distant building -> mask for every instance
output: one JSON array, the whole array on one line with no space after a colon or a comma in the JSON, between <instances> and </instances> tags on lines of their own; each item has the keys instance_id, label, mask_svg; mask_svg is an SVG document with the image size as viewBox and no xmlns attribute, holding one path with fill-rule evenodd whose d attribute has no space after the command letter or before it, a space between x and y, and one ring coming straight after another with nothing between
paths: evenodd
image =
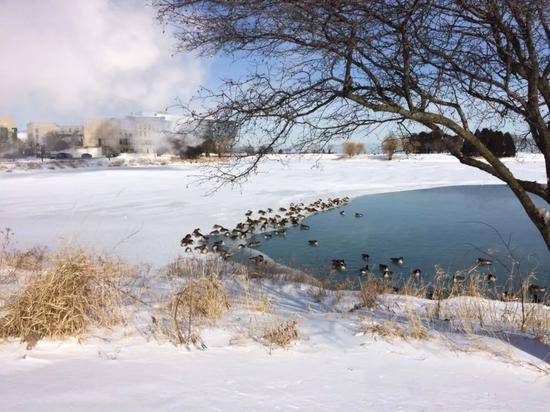
<instances>
[{"instance_id":1,"label":"distant building","mask_svg":"<svg viewBox=\"0 0 550 412\"><path fill-rule=\"evenodd\" d=\"M18 139L17 137L18 133L17 128L15 122L13 118L8 116L0 116L0 155L4 155L13 151L17 150L18 143Z\"/></svg>"},{"instance_id":2,"label":"distant building","mask_svg":"<svg viewBox=\"0 0 550 412\"><path fill-rule=\"evenodd\" d=\"M57 132L61 127L55 123L51 122L31 122L27 124L27 138L32 142L37 145L41 145L45 144L45 138L47 134L53 132Z\"/></svg>"},{"instance_id":3,"label":"distant building","mask_svg":"<svg viewBox=\"0 0 550 412\"><path fill-rule=\"evenodd\" d=\"M50 151L71 149L80 147L84 151L108 155L119 153L155 154L169 152L171 148L171 140L175 138L185 140L185 145L196 146L206 141L218 143L224 141L234 140L236 131L226 123L218 122L214 120L206 120L199 123L188 122L185 118L163 113L151 113L153 114L130 115L120 118L108 118L91 120L82 125L73 125L61 126L55 123L47 122L43 123L35 122L28 123L27 130L28 140L37 147Z\"/></svg>"}]
</instances>

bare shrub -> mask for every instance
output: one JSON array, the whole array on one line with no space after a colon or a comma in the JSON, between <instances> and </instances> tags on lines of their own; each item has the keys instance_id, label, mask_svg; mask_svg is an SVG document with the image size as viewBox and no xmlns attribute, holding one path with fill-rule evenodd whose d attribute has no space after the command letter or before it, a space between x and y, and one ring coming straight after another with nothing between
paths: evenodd
<instances>
[{"instance_id":1,"label":"bare shrub","mask_svg":"<svg viewBox=\"0 0 550 412\"><path fill-rule=\"evenodd\" d=\"M42 337L63 338L82 335L90 326L103 327L113 326L123 319L120 309L121 299L119 283L124 277L129 276L131 271L119 262L95 259L82 251L64 251L56 257L53 266L47 271L33 272L27 284L7 301L3 310L5 314L0 320L0 338L19 337L31 347Z\"/></svg>"},{"instance_id":2,"label":"bare shrub","mask_svg":"<svg viewBox=\"0 0 550 412\"><path fill-rule=\"evenodd\" d=\"M264 331L263 338L265 340L271 345L275 345L283 348L287 348L294 342L299 338L298 324L296 320L291 320L287 322L282 322L273 327L269 328Z\"/></svg>"},{"instance_id":3,"label":"bare shrub","mask_svg":"<svg viewBox=\"0 0 550 412\"><path fill-rule=\"evenodd\" d=\"M183 288L174 294L170 303L169 308L172 315L172 319L179 344L199 343L204 347L201 338L194 330L200 320L217 320L229 309L230 305L223 285L215 275L211 275L189 280ZM186 331L184 336L181 326L182 324L186 325Z\"/></svg>"},{"instance_id":4,"label":"bare shrub","mask_svg":"<svg viewBox=\"0 0 550 412\"><path fill-rule=\"evenodd\" d=\"M354 156L357 152L357 144L353 142L347 142L343 144L343 152L350 157Z\"/></svg>"},{"instance_id":5,"label":"bare shrub","mask_svg":"<svg viewBox=\"0 0 550 412\"><path fill-rule=\"evenodd\" d=\"M366 146L362 143L356 143L355 146L355 154L357 155L364 154L366 150L365 147Z\"/></svg>"},{"instance_id":6,"label":"bare shrub","mask_svg":"<svg viewBox=\"0 0 550 412\"><path fill-rule=\"evenodd\" d=\"M393 156L396 151L400 149L400 140L392 134L391 134L385 138L382 142L382 143L381 147L383 152L387 155L388 159L388 160L392 160Z\"/></svg>"}]
</instances>

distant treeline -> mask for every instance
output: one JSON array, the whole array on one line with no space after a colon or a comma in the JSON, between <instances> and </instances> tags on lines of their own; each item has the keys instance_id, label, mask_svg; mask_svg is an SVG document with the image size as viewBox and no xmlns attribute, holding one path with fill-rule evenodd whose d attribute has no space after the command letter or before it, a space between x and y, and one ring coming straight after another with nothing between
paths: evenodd
<instances>
[{"instance_id":1,"label":"distant treeline","mask_svg":"<svg viewBox=\"0 0 550 412\"><path fill-rule=\"evenodd\" d=\"M443 139L439 138L434 132L421 132L419 133L414 133L402 138L402 150L407 153L439 153L446 152L447 148ZM499 157L512 157L516 155L516 145L514 141L514 137L509 133L505 133L487 128L480 130L476 130L475 134L486 147L494 154ZM468 156L476 156L480 155L476 148L467 141L463 141L461 149L462 153Z\"/></svg>"}]
</instances>

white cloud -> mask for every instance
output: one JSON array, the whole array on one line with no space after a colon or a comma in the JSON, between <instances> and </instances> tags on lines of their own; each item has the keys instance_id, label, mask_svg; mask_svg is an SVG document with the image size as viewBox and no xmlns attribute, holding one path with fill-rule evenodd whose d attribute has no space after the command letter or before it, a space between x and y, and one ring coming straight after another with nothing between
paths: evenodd
<instances>
[{"instance_id":1,"label":"white cloud","mask_svg":"<svg viewBox=\"0 0 550 412\"><path fill-rule=\"evenodd\" d=\"M155 18L155 12L142 1L88 0L0 0L0 114L15 115L21 128L27 121L82 119L104 116L117 116L140 110L149 111L160 110L173 103L175 97L188 98L200 83L202 71L198 61L189 56L173 55L173 40L169 34L163 33Z\"/></svg>"}]
</instances>

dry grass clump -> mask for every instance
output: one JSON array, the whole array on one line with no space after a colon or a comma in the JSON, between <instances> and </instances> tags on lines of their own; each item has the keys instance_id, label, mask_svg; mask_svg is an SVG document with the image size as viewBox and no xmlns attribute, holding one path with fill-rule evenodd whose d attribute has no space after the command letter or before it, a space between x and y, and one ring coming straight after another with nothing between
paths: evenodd
<instances>
[{"instance_id":1,"label":"dry grass clump","mask_svg":"<svg viewBox=\"0 0 550 412\"><path fill-rule=\"evenodd\" d=\"M282 322L264 331L262 338L266 341L272 346L273 345L278 346L283 348L287 348L299 338L298 323L296 320L291 320L286 322Z\"/></svg>"},{"instance_id":2,"label":"dry grass clump","mask_svg":"<svg viewBox=\"0 0 550 412\"><path fill-rule=\"evenodd\" d=\"M216 275L211 275L189 280L186 285L173 296L169 306L172 315L172 319L179 344L199 343L203 346L200 336L193 331L197 323L202 320L218 320L230 307L228 298L224 287ZM182 323L186 324L186 331L184 336L181 325Z\"/></svg>"},{"instance_id":3,"label":"dry grass clump","mask_svg":"<svg viewBox=\"0 0 550 412\"><path fill-rule=\"evenodd\" d=\"M414 339L421 340L426 340L430 338L430 334L428 330L418 315L417 315L411 311L407 312L408 330L408 336Z\"/></svg>"},{"instance_id":4,"label":"dry grass clump","mask_svg":"<svg viewBox=\"0 0 550 412\"><path fill-rule=\"evenodd\" d=\"M378 304L378 299L379 295L386 293L388 290L388 285L384 281L380 279L376 279L372 278L361 284L360 293L361 305L370 309L375 308Z\"/></svg>"},{"instance_id":5,"label":"dry grass clump","mask_svg":"<svg viewBox=\"0 0 550 412\"><path fill-rule=\"evenodd\" d=\"M82 335L90 326L105 327L113 326L122 319L120 308L121 300L119 281L130 274L126 267L118 262L95 259L82 251L64 252L55 258L52 266L47 270L32 273L28 281L15 295L8 299L2 310L3 316L0 320L0 338L20 337L32 347L35 342L44 337L55 338L63 338Z\"/></svg>"},{"instance_id":6,"label":"dry grass clump","mask_svg":"<svg viewBox=\"0 0 550 412\"><path fill-rule=\"evenodd\" d=\"M397 323L393 321L387 320L377 321L373 321L367 318L367 321L364 321L364 332L380 336L391 339L396 338L405 339L406 333L404 329Z\"/></svg>"},{"instance_id":7,"label":"dry grass clump","mask_svg":"<svg viewBox=\"0 0 550 412\"><path fill-rule=\"evenodd\" d=\"M262 313L273 313L274 311L274 306L272 302L269 298L265 297L263 297L254 301L254 307L253 305L254 310L255 310Z\"/></svg>"}]
</instances>

